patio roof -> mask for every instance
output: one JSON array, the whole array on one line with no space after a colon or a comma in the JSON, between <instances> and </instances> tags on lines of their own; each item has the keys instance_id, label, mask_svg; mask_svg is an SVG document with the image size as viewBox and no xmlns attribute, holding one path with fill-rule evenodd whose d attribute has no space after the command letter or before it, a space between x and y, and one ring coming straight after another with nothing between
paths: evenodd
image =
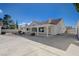
<instances>
[{"instance_id":1,"label":"patio roof","mask_svg":"<svg viewBox=\"0 0 79 59\"><path fill-rule=\"evenodd\" d=\"M54 26L56 25L47 24L43 24L41 25L37 25L31 26L33 25L26 26L26 28L31 27L45 27L50 26Z\"/></svg>"}]
</instances>

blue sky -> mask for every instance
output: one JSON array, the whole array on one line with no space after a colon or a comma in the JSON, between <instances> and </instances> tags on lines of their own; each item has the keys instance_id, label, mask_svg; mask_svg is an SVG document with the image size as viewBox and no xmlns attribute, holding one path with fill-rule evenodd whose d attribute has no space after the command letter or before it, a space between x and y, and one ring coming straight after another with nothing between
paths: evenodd
<instances>
[{"instance_id":1,"label":"blue sky","mask_svg":"<svg viewBox=\"0 0 79 59\"><path fill-rule=\"evenodd\" d=\"M63 18L64 21L66 26L73 26L74 27L79 19L79 13L77 12L76 11L74 5L70 3L67 3L63 4L65 3L61 4L63 3L58 4L60 3L56 4L57 3L45 4L46 3L42 4L37 4L39 3L35 4L32 4L28 3L30 4L24 3L26 4L19 4L21 3L17 4L19 3L15 4L10 4L12 3L8 4L0 4L0 17L3 17L4 14L8 14L12 16L12 18L14 21L18 21L19 25L21 23L27 23L35 20L40 21L44 21L49 19L50 18L54 19L54 18L58 19L56 18Z\"/></svg>"}]
</instances>

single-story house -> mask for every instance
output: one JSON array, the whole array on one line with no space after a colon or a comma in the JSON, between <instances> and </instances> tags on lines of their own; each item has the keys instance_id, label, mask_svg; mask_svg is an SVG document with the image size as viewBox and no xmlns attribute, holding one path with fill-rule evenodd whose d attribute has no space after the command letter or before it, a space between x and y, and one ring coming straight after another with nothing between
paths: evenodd
<instances>
[{"instance_id":1,"label":"single-story house","mask_svg":"<svg viewBox=\"0 0 79 59\"><path fill-rule=\"evenodd\" d=\"M61 34L65 32L66 28L65 27L64 21L61 17L61 19L50 19L46 21L40 21L42 22L36 21L34 21L30 24L24 27L24 28L28 34L29 31L30 33L34 32L38 35L46 34L48 37L48 35L52 35Z\"/></svg>"}]
</instances>

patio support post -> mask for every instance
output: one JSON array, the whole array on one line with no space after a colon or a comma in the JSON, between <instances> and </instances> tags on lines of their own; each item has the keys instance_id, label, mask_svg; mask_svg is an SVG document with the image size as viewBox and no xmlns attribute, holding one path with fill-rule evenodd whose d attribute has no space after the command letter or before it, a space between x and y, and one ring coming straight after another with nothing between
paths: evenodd
<instances>
[{"instance_id":1,"label":"patio support post","mask_svg":"<svg viewBox=\"0 0 79 59\"><path fill-rule=\"evenodd\" d=\"M79 41L79 28L77 26L77 38Z\"/></svg>"},{"instance_id":2,"label":"patio support post","mask_svg":"<svg viewBox=\"0 0 79 59\"><path fill-rule=\"evenodd\" d=\"M1 25L0 27L0 35L1 33Z\"/></svg>"},{"instance_id":3,"label":"patio support post","mask_svg":"<svg viewBox=\"0 0 79 59\"><path fill-rule=\"evenodd\" d=\"M37 36L39 33L39 27L37 27Z\"/></svg>"},{"instance_id":4,"label":"patio support post","mask_svg":"<svg viewBox=\"0 0 79 59\"><path fill-rule=\"evenodd\" d=\"M30 34L32 31L32 27L30 27Z\"/></svg>"},{"instance_id":5,"label":"patio support post","mask_svg":"<svg viewBox=\"0 0 79 59\"><path fill-rule=\"evenodd\" d=\"M48 25L47 27L47 38L48 36Z\"/></svg>"}]
</instances>

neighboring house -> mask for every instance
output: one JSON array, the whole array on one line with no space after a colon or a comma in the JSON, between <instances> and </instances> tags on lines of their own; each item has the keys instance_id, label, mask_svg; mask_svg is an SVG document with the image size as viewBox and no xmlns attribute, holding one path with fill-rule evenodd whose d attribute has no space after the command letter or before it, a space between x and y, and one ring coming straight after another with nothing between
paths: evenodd
<instances>
[{"instance_id":1,"label":"neighboring house","mask_svg":"<svg viewBox=\"0 0 79 59\"><path fill-rule=\"evenodd\" d=\"M78 36L79 39L79 21L77 21L76 28L76 32Z\"/></svg>"},{"instance_id":2,"label":"neighboring house","mask_svg":"<svg viewBox=\"0 0 79 59\"><path fill-rule=\"evenodd\" d=\"M76 28L73 28L69 26L67 27L66 28L66 33L69 34L78 34L76 32Z\"/></svg>"},{"instance_id":3,"label":"neighboring house","mask_svg":"<svg viewBox=\"0 0 79 59\"><path fill-rule=\"evenodd\" d=\"M18 26L18 30L20 30L24 32L26 32L26 28L27 24L23 23L24 24L19 24Z\"/></svg>"},{"instance_id":4,"label":"neighboring house","mask_svg":"<svg viewBox=\"0 0 79 59\"><path fill-rule=\"evenodd\" d=\"M63 19L50 19L47 21L38 22L40 21L34 21L29 25L25 26L26 32L30 32L30 33L34 32L38 35L46 34L48 36L49 35L53 35L60 34L64 33L66 29L64 23Z\"/></svg>"}]
</instances>

